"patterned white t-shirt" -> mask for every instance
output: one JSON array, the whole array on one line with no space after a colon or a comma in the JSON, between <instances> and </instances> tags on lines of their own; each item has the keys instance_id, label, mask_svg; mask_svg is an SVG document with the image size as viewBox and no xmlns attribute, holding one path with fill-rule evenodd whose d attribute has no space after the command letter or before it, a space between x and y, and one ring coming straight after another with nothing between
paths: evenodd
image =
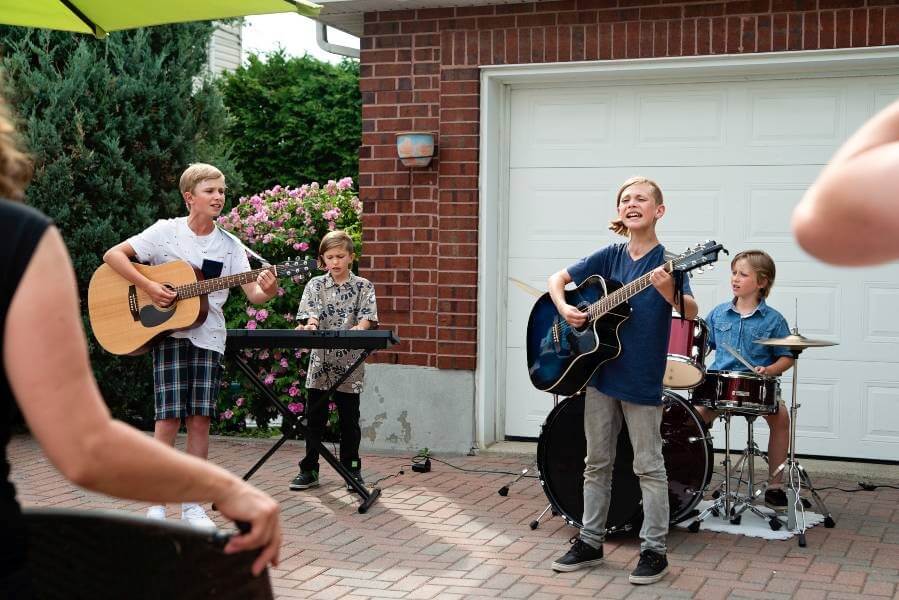
<instances>
[{"instance_id":1,"label":"patterned white t-shirt","mask_svg":"<svg viewBox=\"0 0 899 600\"><path fill-rule=\"evenodd\" d=\"M187 226L187 217L160 220L142 232L126 240L136 252L137 260L152 266L177 260L184 260L203 272L206 279L250 271L250 265L245 252L238 242L217 228L207 236L198 236ZM229 290L225 289L208 294L208 318L198 327L173 333L170 337L185 338L197 347L212 350L223 354L225 350L226 328L222 308L229 295Z\"/></svg>"}]
</instances>

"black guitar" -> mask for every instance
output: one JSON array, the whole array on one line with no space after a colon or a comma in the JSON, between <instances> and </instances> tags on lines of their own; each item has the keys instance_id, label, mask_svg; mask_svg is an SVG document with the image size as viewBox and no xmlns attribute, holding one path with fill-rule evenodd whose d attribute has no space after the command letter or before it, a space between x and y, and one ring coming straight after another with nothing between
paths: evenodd
<instances>
[{"instance_id":1,"label":"black guitar","mask_svg":"<svg viewBox=\"0 0 899 600\"><path fill-rule=\"evenodd\" d=\"M571 326L561 317L548 293L543 294L534 305L529 316L526 344L529 375L533 384L537 389L567 396L575 394L583 388L602 364L618 356L621 350L618 329L630 315L631 309L626 301L650 286L650 271L626 285L594 275L588 278L576 288L565 292L566 302L589 314L586 323L579 329ZM663 266L670 273L678 271L686 272L718 260L718 253L725 249L714 241L707 241L666 262Z\"/></svg>"}]
</instances>

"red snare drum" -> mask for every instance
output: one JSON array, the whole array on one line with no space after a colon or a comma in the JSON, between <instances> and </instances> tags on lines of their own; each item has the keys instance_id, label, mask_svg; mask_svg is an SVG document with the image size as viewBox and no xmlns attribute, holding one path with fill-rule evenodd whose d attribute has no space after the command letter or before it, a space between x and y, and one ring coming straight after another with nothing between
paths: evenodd
<instances>
[{"instance_id":1,"label":"red snare drum","mask_svg":"<svg viewBox=\"0 0 899 600\"><path fill-rule=\"evenodd\" d=\"M691 402L695 405L699 404L715 410L726 410L739 414L760 415L776 413L778 409L779 393L779 379L772 377L767 377L745 372L717 371L709 370L703 382L693 390Z\"/></svg>"},{"instance_id":2,"label":"red snare drum","mask_svg":"<svg viewBox=\"0 0 899 600\"><path fill-rule=\"evenodd\" d=\"M705 368L704 361L707 351L708 327L702 319L689 320L676 316L672 316L666 368L662 385L667 388L678 389L692 389L701 383L705 376Z\"/></svg>"}]
</instances>

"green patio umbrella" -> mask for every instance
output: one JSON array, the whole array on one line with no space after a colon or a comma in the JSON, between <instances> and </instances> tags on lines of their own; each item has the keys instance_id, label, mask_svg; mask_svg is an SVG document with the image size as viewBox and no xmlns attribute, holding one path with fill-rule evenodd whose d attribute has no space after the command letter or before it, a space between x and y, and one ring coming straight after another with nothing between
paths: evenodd
<instances>
[{"instance_id":1,"label":"green patio umbrella","mask_svg":"<svg viewBox=\"0 0 899 600\"><path fill-rule=\"evenodd\" d=\"M305 16L317 16L321 7L307 0L0 0L0 24L14 25L94 34L98 38L106 37L107 32L156 25L194 21L204 21L259 14L295 12Z\"/></svg>"}]
</instances>

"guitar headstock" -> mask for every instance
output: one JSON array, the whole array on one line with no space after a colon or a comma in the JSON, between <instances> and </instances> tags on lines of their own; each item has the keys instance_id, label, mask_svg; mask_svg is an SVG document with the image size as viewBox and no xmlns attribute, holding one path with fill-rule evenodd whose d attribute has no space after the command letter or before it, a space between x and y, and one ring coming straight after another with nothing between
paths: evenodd
<instances>
[{"instance_id":1,"label":"guitar headstock","mask_svg":"<svg viewBox=\"0 0 899 600\"><path fill-rule=\"evenodd\" d=\"M286 260L278 265L277 270L279 276L288 277L298 277L306 278L318 268L318 261L314 259L299 257L295 257Z\"/></svg>"},{"instance_id":2,"label":"guitar headstock","mask_svg":"<svg viewBox=\"0 0 899 600\"><path fill-rule=\"evenodd\" d=\"M678 271L687 272L715 262L719 259L718 253L722 251L727 254L729 253L722 245L712 240L708 240L693 247L689 248L683 253L679 255L672 260L672 271Z\"/></svg>"}]
</instances>

